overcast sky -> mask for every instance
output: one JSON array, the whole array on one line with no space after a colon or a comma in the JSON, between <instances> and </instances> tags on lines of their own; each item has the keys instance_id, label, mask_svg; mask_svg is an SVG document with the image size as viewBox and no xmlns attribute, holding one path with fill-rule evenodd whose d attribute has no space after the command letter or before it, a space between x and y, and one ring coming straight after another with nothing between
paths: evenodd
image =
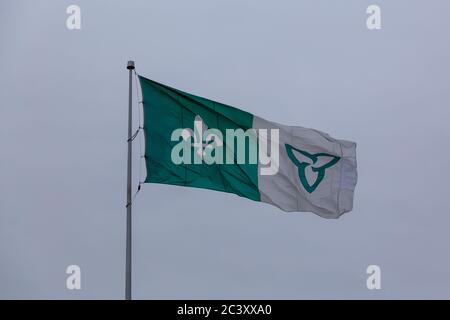
<instances>
[{"instance_id":1,"label":"overcast sky","mask_svg":"<svg viewBox=\"0 0 450 320\"><path fill-rule=\"evenodd\" d=\"M359 178L355 193L354 210L337 220L327 220L310 213L284 213L275 207L221 192L160 185L145 184L135 200L133 216L133 298L364 298L450 298L450 209L449 205L450 157L450 47L448 39L450 2L445 0L247 1L238 0L142 1L109 1L101 0L41 1L5 0L0 1L0 139L1 143L0 182L0 298L106 298L121 299L124 295L127 103L128 87L127 59L135 60L138 74L195 94L236 106L272 121L322 130L336 138L356 141ZM366 26L366 9L371 3L381 6L382 30L369 31ZM66 290L66 266L74 264L81 266L82 290ZM66 7L72 3L81 6L81 30L66 29ZM382 290L366 289L366 267L373 264L380 266ZM135 168L139 168L139 144L135 144Z\"/></svg>"}]
</instances>

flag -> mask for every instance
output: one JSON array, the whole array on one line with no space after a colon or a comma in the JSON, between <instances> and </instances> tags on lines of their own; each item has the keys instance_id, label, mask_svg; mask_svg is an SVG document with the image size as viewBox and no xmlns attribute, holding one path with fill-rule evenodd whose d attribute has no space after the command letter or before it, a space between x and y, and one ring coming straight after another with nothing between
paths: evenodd
<instances>
[{"instance_id":1,"label":"flag","mask_svg":"<svg viewBox=\"0 0 450 320\"><path fill-rule=\"evenodd\" d=\"M143 124L145 143L146 183L157 183L202 188L231 193L256 201L268 203L288 212L312 212L326 218L337 218L344 213L352 210L354 190L357 182L356 159L356 143L348 141L335 139L320 131L296 126L288 126L265 120L243 110L184 92L143 77L139 76L144 117Z\"/></svg>"}]
</instances>

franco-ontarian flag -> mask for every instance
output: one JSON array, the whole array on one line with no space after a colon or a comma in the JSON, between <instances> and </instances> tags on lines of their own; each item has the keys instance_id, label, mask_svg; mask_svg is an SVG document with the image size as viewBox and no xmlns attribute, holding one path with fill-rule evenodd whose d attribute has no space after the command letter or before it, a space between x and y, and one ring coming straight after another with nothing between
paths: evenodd
<instances>
[{"instance_id":1,"label":"franco-ontarian flag","mask_svg":"<svg viewBox=\"0 0 450 320\"><path fill-rule=\"evenodd\" d=\"M326 218L337 218L344 213L352 210L354 190L357 181L356 160L356 143L348 141L335 139L320 131L296 126L288 126L268 121L234 107L190 94L139 76L142 93L144 119L143 128L145 137L146 183L158 183L209 189L236 194L249 199L272 204L286 212L301 211L312 212Z\"/></svg>"}]
</instances>

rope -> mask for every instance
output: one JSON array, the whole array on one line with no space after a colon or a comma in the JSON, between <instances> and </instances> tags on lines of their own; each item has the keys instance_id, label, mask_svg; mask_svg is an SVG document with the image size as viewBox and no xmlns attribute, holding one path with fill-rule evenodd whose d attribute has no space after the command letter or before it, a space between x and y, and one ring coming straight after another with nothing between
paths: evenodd
<instances>
[{"instance_id":1,"label":"rope","mask_svg":"<svg viewBox=\"0 0 450 320\"><path fill-rule=\"evenodd\" d=\"M132 198L131 202L126 205L126 209L127 208L132 204L134 203L135 199L141 188L141 182L139 182L138 187Z\"/></svg>"},{"instance_id":2,"label":"rope","mask_svg":"<svg viewBox=\"0 0 450 320\"><path fill-rule=\"evenodd\" d=\"M142 127L139 127L133 135L128 139L127 138L127 142L133 141L135 139L139 132Z\"/></svg>"},{"instance_id":3,"label":"rope","mask_svg":"<svg viewBox=\"0 0 450 320\"><path fill-rule=\"evenodd\" d=\"M139 163L139 167L138 171L139 177L139 181L136 192L134 194L130 203L127 203L126 208L128 208L133 202L134 204L135 199L141 188L141 184L144 183L141 179L142 175L141 173L142 169L142 159L146 157L144 155L143 157L142 138L140 134L139 136L139 132L143 129L143 125L141 119L141 110L138 108L138 118L139 126L135 133L127 140L127 142L134 141L134 140L138 135L139 145L139 150L140 154ZM137 75L138 75L136 71L134 71L135 77L136 96L138 103L138 107L139 106L139 104L143 104L142 99L140 101L139 96L138 86Z\"/></svg>"},{"instance_id":4,"label":"rope","mask_svg":"<svg viewBox=\"0 0 450 320\"><path fill-rule=\"evenodd\" d=\"M143 154L142 139L142 135L139 135L138 140L139 138L139 146L140 154L141 158L139 162L139 179L141 179L142 175L142 159L141 161ZM138 82L138 75L136 71L134 69L135 79L136 95L138 102L138 104L142 104L143 107L143 98L139 99ZM143 123L141 120L141 113L139 109L138 112L138 116L140 128L143 129L144 124ZM143 109L142 107L142 111L143 113Z\"/></svg>"}]
</instances>

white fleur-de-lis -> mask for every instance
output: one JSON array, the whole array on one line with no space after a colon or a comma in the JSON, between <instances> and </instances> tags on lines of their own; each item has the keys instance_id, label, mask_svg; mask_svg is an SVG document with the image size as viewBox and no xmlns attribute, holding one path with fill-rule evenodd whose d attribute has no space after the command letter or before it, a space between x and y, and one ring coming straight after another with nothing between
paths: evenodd
<instances>
[{"instance_id":1,"label":"white fleur-de-lis","mask_svg":"<svg viewBox=\"0 0 450 320\"><path fill-rule=\"evenodd\" d=\"M206 153L206 148L212 149L213 147L212 143L215 142L216 146L221 146L224 144L217 135L209 135L203 141L204 133L208 130L208 126L199 115L196 115L194 122L194 130L189 128L183 129L182 133L182 137L184 141L189 141L192 136L194 140L194 146L199 157L202 158ZM214 139L210 139L214 136Z\"/></svg>"}]
</instances>

